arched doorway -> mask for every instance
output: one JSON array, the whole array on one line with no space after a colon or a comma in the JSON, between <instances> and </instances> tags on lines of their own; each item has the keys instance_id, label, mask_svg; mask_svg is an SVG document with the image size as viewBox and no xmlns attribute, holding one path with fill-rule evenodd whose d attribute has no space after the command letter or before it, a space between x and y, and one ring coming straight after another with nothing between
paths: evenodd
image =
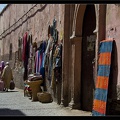
<instances>
[{"instance_id":1,"label":"arched doorway","mask_svg":"<svg viewBox=\"0 0 120 120\"><path fill-rule=\"evenodd\" d=\"M92 64L94 57L95 59L95 43L96 37L94 33L92 32L95 30L96 26L96 21L95 6L93 5L87 5L85 11L83 20L82 33L82 55L81 72L81 109L87 111L92 111L93 101L95 85L93 77L93 71L94 73L93 64Z\"/></svg>"}]
</instances>

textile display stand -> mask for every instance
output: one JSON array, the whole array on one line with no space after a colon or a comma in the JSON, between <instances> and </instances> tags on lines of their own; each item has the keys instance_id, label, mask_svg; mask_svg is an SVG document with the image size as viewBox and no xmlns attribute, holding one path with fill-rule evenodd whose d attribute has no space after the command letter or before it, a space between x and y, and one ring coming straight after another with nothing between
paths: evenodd
<instances>
[{"instance_id":1,"label":"textile display stand","mask_svg":"<svg viewBox=\"0 0 120 120\"><path fill-rule=\"evenodd\" d=\"M96 87L93 101L93 105L92 116L105 116L106 112L106 107L107 99L108 89L109 77L110 73L111 61L111 55L113 47L113 39L107 39L109 40L104 40L100 42L99 53L98 67L98 71L96 81Z\"/></svg>"}]
</instances>

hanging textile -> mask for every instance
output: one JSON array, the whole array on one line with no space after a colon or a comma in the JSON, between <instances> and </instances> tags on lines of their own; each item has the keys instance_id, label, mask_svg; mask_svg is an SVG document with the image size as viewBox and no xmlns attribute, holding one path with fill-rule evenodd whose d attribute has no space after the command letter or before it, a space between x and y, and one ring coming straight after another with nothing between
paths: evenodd
<instances>
[{"instance_id":1,"label":"hanging textile","mask_svg":"<svg viewBox=\"0 0 120 120\"><path fill-rule=\"evenodd\" d=\"M94 96L93 105L92 116L105 116L106 112L106 107L107 97L108 89L109 77L110 73L111 59L111 55L113 47L113 40L105 40L100 43L99 56L98 67L98 71L96 83L95 95Z\"/></svg>"},{"instance_id":2,"label":"hanging textile","mask_svg":"<svg viewBox=\"0 0 120 120\"><path fill-rule=\"evenodd\" d=\"M39 71L39 63L40 59L38 58L40 58L40 54L39 50L36 51L35 60L35 69L36 67L35 73L38 73Z\"/></svg>"},{"instance_id":3,"label":"hanging textile","mask_svg":"<svg viewBox=\"0 0 120 120\"><path fill-rule=\"evenodd\" d=\"M55 76L57 80L57 81L61 82L62 77L61 79L62 76L61 73L62 75L62 45L61 43L58 47L58 53L56 57L55 66L54 73L55 71Z\"/></svg>"},{"instance_id":4,"label":"hanging textile","mask_svg":"<svg viewBox=\"0 0 120 120\"><path fill-rule=\"evenodd\" d=\"M32 36L33 35L29 34L28 39L28 74L30 74L34 73L33 69L34 71L34 67L32 68L33 65L32 65L34 61L33 56L33 51L32 40Z\"/></svg>"},{"instance_id":5,"label":"hanging textile","mask_svg":"<svg viewBox=\"0 0 120 120\"><path fill-rule=\"evenodd\" d=\"M22 39L23 38L19 37L18 42L18 60L22 61Z\"/></svg>"},{"instance_id":6,"label":"hanging textile","mask_svg":"<svg viewBox=\"0 0 120 120\"><path fill-rule=\"evenodd\" d=\"M39 73L41 73L41 68L44 68L44 62L45 56L46 42L44 41L45 42L42 41L39 48L37 49L35 57L35 65L36 71L34 72ZM43 76L44 78L44 73L42 70Z\"/></svg>"},{"instance_id":7,"label":"hanging textile","mask_svg":"<svg viewBox=\"0 0 120 120\"><path fill-rule=\"evenodd\" d=\"M52 53L53 53L53 46L50 48L50 51L49 51L49 62L48 62L48 80L50 80L51 81L51 76L52 76L52 69L53 69L53 54ZM53 45L53 44L52 44Z\"/></svg>"},{"instance_id":8,"label":"hanging textile","mask_svg":"<svg viewBox=\"0 0 120 120\"><path fill-rule=\"evenodd\" d=\"M23 50L22 59L24 63L24 74L23 79L26 80L27 80L28 75L27 77L28 73L28 66L27 68L28 62L28 55L27 57L28 53L28 46L29 48L27 38L28 37L28 33L26 32L23 37Z\"/></svg>"},{"instance_id":9,"label":"hanging textile","mask_svg":"<svg viewBox=\"0 0 120 120\"><path fill-rule=\"evenodd\" d=\"M42 74L43 80L45 77L45 69L44 64L45 60L44 62L45 54L46 46L46 44L45 40L42 44L41 54L41 58L40 71L41 76Z\"/></svg>"},{"instance_id":10,"label":"hanging textile","mask_svg":"<svg viewBox=\"0 0 120 120\"><path fill-rule=\"evenodd\" d=\"M33 63L32 68L34 68L33 73L36 73L36 57L37 45L36 41L35 40L32 44L32 48L33 46L32 51L32 57L34 58L32 58L34 62L34 65Z\"/></svg>"},{"instance_id":11,"label":"hanging textile","mask_svg":"<svg viewBox=\"0 0 120 120\"><path fill-rule=\"evenodd\" d=\"M38 49L39 53L38 64L38 71L40 74L40 68L42 61L42 50L43 42L41 42L39 48Z\"/></svg>"},{"instance_id":12,"label":"hanging textile","mask_svg":"<svg viewBox=\"0 0 120 120\"><path fill-rule=\"evenodd\" d=\"M46 67L46 70L45 70L47 73L48 80L51 80L51 76L52 64L52 56L53 50L53 46L54 42L53 44L53 39L50 35L50 37L48 41L47 46L45 51L44 60L43 66Z\"/></svg>"},{"instance_id":13,"label":"hanging textile","mask_svg":"<svg viewBox=\"0 0 120 120\"><path fill-rule=\"evenodd\" d=\"M30 35L28 35L27 44L27 53L29 54L25 55L29 58L30 54Z\"/></svg>"},{"instance_id":14,"label":"hanging textile","mask_svg":"<svg viewBox=\"0 0 120 120\"><path fill-rule=\"evenodd\" d=\"M33 52L32 39L32 34L28 35L30 36L30 52L29 56L30 58L33 57Z\"/></svg>"},{"instance_id":15,"label":"hanging textile","mask_svg":"<svg viewBox=\"0 0 120 120\"><path fill-rule=\"evenodd\" d=\"M26 32L23 37L23 49L22 60L25 61L25 60L26 54L25 56L26 50L27 38L27 32Z\"/></svg>"},{"instance_id":16,"label":"hanging textile","mask_svg":"<svg viewBox=\"0 0 120 120\"><path fill-rule=\"evenodd\" d=\"M52 70L52 75L51 84L51 88L54 89L56 84L55 80L56 82L56 80L54 71L56 66L56 57L58 56L59 52L59 48L58 44L55 44L54 47L53 58L53 62L52 67L53 65Z\"/></svg>"}]
</instances>

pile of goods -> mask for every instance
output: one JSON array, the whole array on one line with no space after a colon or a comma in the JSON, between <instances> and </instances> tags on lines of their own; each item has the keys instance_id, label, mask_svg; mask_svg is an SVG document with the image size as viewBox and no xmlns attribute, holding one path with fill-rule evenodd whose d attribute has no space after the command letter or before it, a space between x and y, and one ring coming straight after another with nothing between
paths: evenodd
<instances>
[{"instance_id":1,"label":"pile of goods","mask_svg":"<svg viewBox=\"0 0 120 120\"><path fill-rule=\"evenodd\" d=\"M36 72L35 74L30 74L28 77L28 79L29 80L25 81L24 86L24 96L32 97L32 88L31 90L30 85L26 84L27 81L33 81L42 80L42 74L41 76L38 72L38 75Z\"/></svg>"}]
</instances>

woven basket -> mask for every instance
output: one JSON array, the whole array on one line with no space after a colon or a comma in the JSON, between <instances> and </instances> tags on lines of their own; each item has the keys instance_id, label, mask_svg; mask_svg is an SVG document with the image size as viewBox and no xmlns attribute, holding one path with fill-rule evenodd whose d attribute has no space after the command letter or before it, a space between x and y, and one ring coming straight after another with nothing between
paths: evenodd
<instances>
[{"instance_id":1,"label":"woven basket","mask_svg":"<svg viewBox=\"0 0 120 120\"><path fill-rule=\"evenodd\" d=\"M47 92L39 92L41 93L37 93L38 100L43 103L49 103L53 101L51 94Z\"/></svg>"},{"instance_id":2,"label":"woven basket","mask_svg":"<svg viewBox=\"0 0 120 120\"><path fill-rule=\"evenodd\" d=\"M42 80L39 80L35 81L30 81L25 83L31 86L30 87L32 90L32 101L38 101L37 93L42 91L41 87L40 87L42 82L44 81Z\"/></svg>"}]
</instances>

